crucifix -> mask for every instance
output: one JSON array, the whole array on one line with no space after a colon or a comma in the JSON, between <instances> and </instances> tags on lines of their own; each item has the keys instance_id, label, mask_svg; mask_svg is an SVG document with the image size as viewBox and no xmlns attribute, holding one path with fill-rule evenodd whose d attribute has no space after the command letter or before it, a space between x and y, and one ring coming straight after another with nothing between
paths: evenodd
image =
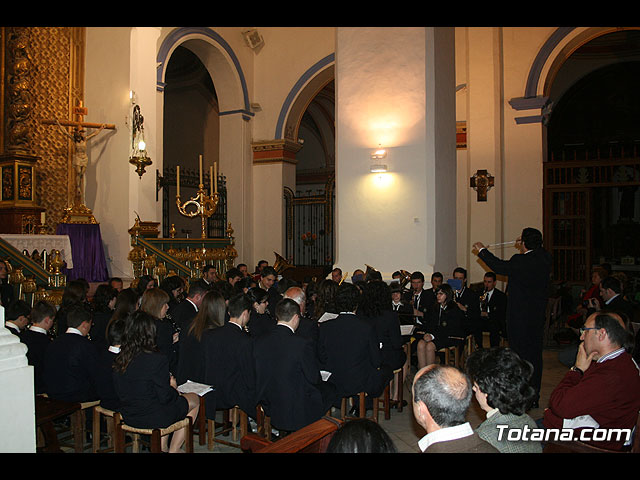
<instances>
[{"instance_id":1,"label":"crucifix","mask_svg":"<svg viewBox=\"0 0 640 480\"><path fill-rule=\"evenodd\" d=\"M495 186L494 177L485 169L479 170L470 178L470 187L477 191L477 201L482 202L487 202L487 191Z\"/></svg>"},{"instance_id":2,"label":"crucifix","mask_svg":"<svg viewBox=\"0 0 640 480\"><path fill-rule=\"evenodd\" d=\"M88 163L88 157L86 149L87 141L98 134L104 129L108 129L115 130L115 124L94 123L84 122L84 118L88 113L88 109L84 106L81 100L72 110L74 117L74 121L44 120L41 121L42 124L53 125L57 125L62 133L71 139L74 143L74 147L72 164L75 170L75 186L73 204L76 206L84 205L84 177ZM87 135L87 129L97 129ZM66 127L74 127L70 133Z\"/></svg>"}]
</instances>

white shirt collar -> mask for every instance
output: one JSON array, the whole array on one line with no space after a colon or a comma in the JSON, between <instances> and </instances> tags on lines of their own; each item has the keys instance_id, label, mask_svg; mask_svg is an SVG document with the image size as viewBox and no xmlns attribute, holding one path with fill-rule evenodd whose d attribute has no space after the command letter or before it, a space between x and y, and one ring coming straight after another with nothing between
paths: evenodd
<instances>
[{"instance_id":1,"label":"white shirt collar","mask_svg":"<svg viewBox=\"0 0 640 480\"><path fill-rule=\"evenodd\" d=\"M47 334L48 332L44 328L33 325L29 325L29 330L40 333Z\"/></svg>"},{"instance_id":2,"label":"white shirt collar","mask_svg":"<svg viewBox=\"0 0 640 480\"><path fill-rule=\"evenodd\" d=\"M5 326L10 328L18 332L20 332L20 328L12 322L8 321L6 321L5 324Z\"/></svg>"},{"instance_id":3,"label":"white shirt collar","mask_svg":"<svg viewBox=\"0 0 640 480\"><path fill-rule=\"evenodd\" d=\"M120 353L121 348L116 346L109 346L107 350L113 353Z\"/></svg>"},{"instance_id":4,"label":"white shirt collar","mask_svg":"<svg viewBox=\"0 0 640 480\"><path fill-rule=\"evenodd\" d=\"M65 333L70 333L77 334L83 336L82 332L77 329L73 327L68 327Z\"/></svg>"},{"instance_id":5,"label":"white shirt collar","mask_svg":"<svg viewBox=\"0 0 640 480\"><path fill-rule=\"evenodd\" d=\"M605 302L606 305L611 304L609 303L618 296L621 294L615 294L615 295Z\"/></svg>"},{"instance_id":6,"label":"white shirt collar","mask_svg":"<svg viewBox=\"0 0 640 480\"><path fill-rule=\"evenodd\" d=\"M197 313L199 311L198 307L193 301L188 298L185 299L190 302L194 307Z\"/></svg>"},{"instance_id":7,"label":"white shirt collar","mask_svg":"<svg viewBox=\"0 0 640 480\"><path fill-rule=\"evenodd\" d=\"M473 431L468 421L467 422L456 426L444 428L429 433L419 440L418 445L421 451L423 452L430 446L435 443L454 440L466 437L472 435Z\"/></svg>"},{"instance_id":8,"label":"white shirt collar","mask_svg":"<svg viewBox=\"0 0 640 480\"><path fill-rule=\"evenodd\" d=\"M608 353L600 357L597 361L597 363L601 363L608 360L615 358L625 352L625 348L622 347L618 349Z\"/></svg>"},{"instance_id":9,"label":"white shirt collar","mask_svg":"<svg viewBox=\"0 0 640 480\"><path fill-rule=\"evenodd\" d=\"M294 334L295 332L295 330L288 324L284 322L277 322L277 325L280 325L285 326L290 329Z\"/></svg>"}]
</instances>

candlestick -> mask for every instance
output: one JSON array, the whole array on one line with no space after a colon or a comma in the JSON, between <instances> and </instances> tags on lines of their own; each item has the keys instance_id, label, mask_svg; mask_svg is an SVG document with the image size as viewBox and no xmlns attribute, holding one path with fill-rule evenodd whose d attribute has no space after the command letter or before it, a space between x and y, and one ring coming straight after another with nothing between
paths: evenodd
<instances>
[{"instance_id":1,"label":"candlestick","mask_svg":"<svg viewBox=\"0 0 640 480\"><path fill-rule=\"evenodd\" d=\"M177 171L177 195L179 198L180 194L180 166L177 166L176 173Z\"/></svg>"},{"instance_id":2,"label":"candlestick","mask_svg":"<svg viewBox=\"0 0 640 480\"><path fill-rule=\"evenodd\" d=\"M215 193L218 193L217 184L217 162L214 162L214 183Z\"/></svg>"},{"instance_id":3,"label":"candlestick","mask_svg":"<svg viewBox=\"0 0 640 480\"><path fill-rule=\"evenodd\" d=\"M202 155L199 155L199 182L202 186L203 183L202 176Z\"/></svg>"}]
</instances>

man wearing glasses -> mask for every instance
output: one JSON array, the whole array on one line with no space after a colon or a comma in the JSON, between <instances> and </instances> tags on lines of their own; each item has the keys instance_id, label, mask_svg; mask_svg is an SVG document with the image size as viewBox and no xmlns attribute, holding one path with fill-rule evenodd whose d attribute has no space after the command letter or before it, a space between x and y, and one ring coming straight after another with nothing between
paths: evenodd
<instances>
[{"instance_id":1,"label":"man wearing glasses","mask_svg":"<svg viewBox=\"0 0 640 480\"><path fill-rule=\"evenodd\" d=\"M581 339L575 364L566 375L551 394L548 407L544 413L544 428L562 429L566 428L577 429L632 429L636 423L640 409L640 372L637 365L625 348L631 345L633 337L618 314L602 311L590 315L581 330ZM625 438L618 439L615 435L607 439L586 442L598 447L611 450L622 450Z\"/></svg>"}]
</instances>

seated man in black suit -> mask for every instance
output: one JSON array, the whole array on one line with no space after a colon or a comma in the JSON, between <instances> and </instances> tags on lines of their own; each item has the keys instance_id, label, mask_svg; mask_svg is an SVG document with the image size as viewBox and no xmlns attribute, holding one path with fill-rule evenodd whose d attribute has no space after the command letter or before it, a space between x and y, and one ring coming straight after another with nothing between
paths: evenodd
<instances>
[{"instance_id":1,"label":"seated man in black suit","mask_svg":"<svg viewBox=\"0 0 640 480\"><path fill-rule=\"evenodd\" d=\"M33 366L34 370L34 378L35 394L45 393L42 375L44 356L46 349L53 339L49 332L53 325L56 311L54 306L45 301L39 301L34 306L30 313L31 324L23 333L20 340L29 347L26 354L29 365Z\"/></svg>"},{"instance_id":2,"label":"seated man in black suit","mask_svg":"<svg viewBox=\"0 0 640 480\"><path fill-rule=\"evenodd\" d=\"M31 310L29 304L22 300L14 300L5 309L5 327L20 338L29 323L29 318Z\"/></svg>"},{"instance_id":3,"label":"seated man in black suit","mask_svg":"<svg viewBox=\"0 0 640 480\"><path fill-rule=\"evenodd\" d=\"M280 431L295 431L321 418L336 400L335 389L331 383L322 381L316 355L311 342L295 333L300 319L300 306L291 298L284 298L276 307L277 326L270 332L256 339L254 349L256 376L256 398L271 418L271 424Z\"/></svg>"},{"instance_id":4,"label":"seated man in black suit","mask_svg":"<svg viewBox=\"0 0 640 480\"><path fill-rule=\"evenodd\" d=\"M270 266L264 266L262 269L261 276L258 282L259 287L268 292L268 298L269 304L267 308L271 314L275 319L275 307L282 298L282 294L278 290L276 284L278 277L276 270Z\"/></svg>"},{"instance_id":5,"label":"seated man in black suit","mask_svg":"<svg viewBox=\"0 0 640 480\"><path fill-rule=\"evenodd\" d=\"M212 329L205 330L202 337L202 342L204 353L204 381L215 389L214 395L207 395L206 402L207 418L214 418L215 410L232 408L237 405L249 416L254 416L256 411L255 382L255 371L253 357L253 341L248 332L244 328L249 319L252 303L248 296L244 294L238 294L231 298L228 305L229 319L223 326Z\"/></svg>"},{"instance_id":6,"label":"seated man in black suit","mask_svg":"<svg viewBox=\"0 0 640 480\"><path fill-rule=\"evenodd\" d=\"M491 347L499 346L501 337L506 338L506 316L507 298L506 294L496 288L496 274L493 272L487 272L484 276L484 293L479 297L480 304L480 314L474 335L477 347L483 348L483 332L490 332L489 341Z\"/></svg>"},{"instance_id":7,"label":"seated man in black suit","mask_svg":"<svg viewBox=\"0 0 640 480\"><path fill-rule=\"evenodd\" d=\"M181 331L187 332L199 309L204 296L207 292L208 288L200 282L195 282L190 285L187 297L182 301L174 305L168 312L173 322L175 322Z\"/></svg>"},{"instance_id":8,"label":"seated man in black suit","mask_svg":"<svg viewBox=\"0 0 640 480\"><path fill-rule=\"evenodd\" d=\"M377 336L374 325L370 324L356 314L360 294L358 289L354 284L344 283L337 290L335 301L340 313L336 318L321 323L318 344L318 355L321 369L330 372L330 380L336 385L338 398L354 396L361 392L368 393L367 403L372 405L372 399L380 395L393 376L393 372L389 369L382 367L382 357Z\"/></svg>"},{"instance_id":9,"label":"seated man in black suit","mask_svg":"<svg viewBox=\"0 0 640 480\"><path fill-rule=\"evenodd\" d=\"M96 346L86 337L91 327L91 312L82 305L78 304L69 308L67 318L67 330L59 333L55 340L46 348L44 359L43 379L45 386L45 392L54 399L71 402L85 402L97 400L98 396L96 389L97 377L97 360L98 354Z\"/></svg>"},{"instance_id":10,"label":"seated man in black suit","mask_svg":"<svg viewBox=\"0 0 640 480\"><path fill-rule=\"evenodd\" d=\"M480 314L479 296L467 286L467 270L461 267L456 267L453 272L453 279L461 282L461 286L459 289L455 289L455 295L454 299L458 306L465 316L465 329L466 335L474 333L479 320ZM482 347L480 343L477 347Z\"/></svg>"},{"instance_id":11,"label":"seated man in black suit","mask_svg":"<svg viewBox=\"0 0 640 480\"><path fill-rule=\"evenodd\" d=\"M601 296L604 301L604 305L600 307L597 301L592 304L596 310L605 310L623 314L627 317L626 321L634 321L634 310L633 305L624 298L622 285L616 277L612 276L608 276L601 281L600 286L600 292Z\"/></svg>"},{"instance_id":12,"label":"seated man in black suit","mask_svg":"<svg viewBox=\"0 0 640 480\"><path fill-rule=\"evenodd\" d=\"M300 313L298 326L295 331L298 336L301 336L311 341L314 353L315 355L317 351L317 345L319 334L319 324L309 316L306 307L306 295L303 289L297 286L294 286L287 289L284 294L284 298L288 298L294 300L299 305Z\"/></svg>"}]
</instances>

